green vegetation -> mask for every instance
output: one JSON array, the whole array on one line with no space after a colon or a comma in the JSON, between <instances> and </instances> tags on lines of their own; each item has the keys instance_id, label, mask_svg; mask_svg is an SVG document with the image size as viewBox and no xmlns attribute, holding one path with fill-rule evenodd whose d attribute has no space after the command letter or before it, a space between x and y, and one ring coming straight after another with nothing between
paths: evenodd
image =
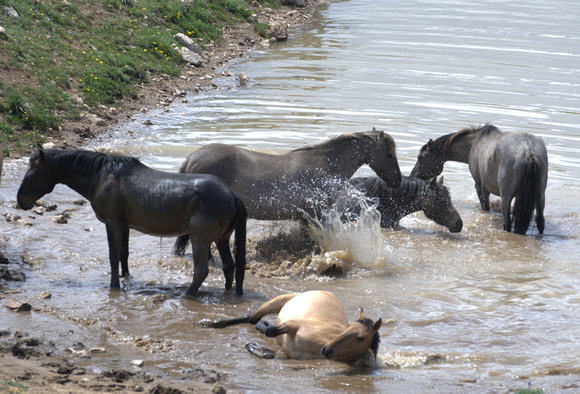
<instances>
[{"instance_id":1,"label":"green vegetation","mask_svg":"<svg viewBox=\"0 0 580 394\"><path fill-rule=\"evenodd\" d=\"M223 27L250 20L253 0L193 0L185 3L179 0L40 0L33 2L26 0L0 0L0 9L11 6L19 13L19 19L3 15L1 25L5 30L0 37L0 143L9 144L22 151L42 141L44 134L57 133L61 119L77 119L82 111L93 111L101 105L111 105L121 98L132 95L135 86L147 80L148 76L162 73L174 76L179 75L183 65L181 57L171 46L174 34L183 33L188 35L203 47L208 42L220 40ZM280 5L280 0L256 0L261 5L274 8ZM256 24L257 31L263 34L268 28L262 24Z\"/></svg>"},{"instance_id":2,"label":"green vegetation","mask_svg":"<svg viewBox=\"0 0 580 394\"><path fill-rule=\"evenodd\" d=\"M26 387L23 385L15 381L11 380L0 380L0 392L12 393L16 394L21 393L27 391Z\"/></svg>"}]
</instances>

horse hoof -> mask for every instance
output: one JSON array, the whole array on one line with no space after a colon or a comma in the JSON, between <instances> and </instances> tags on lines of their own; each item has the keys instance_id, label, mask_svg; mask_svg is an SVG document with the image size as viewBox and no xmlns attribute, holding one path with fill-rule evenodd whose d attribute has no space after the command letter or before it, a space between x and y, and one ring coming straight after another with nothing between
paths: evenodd
<instances>
[{"instance_id":1,"label":"horse hoof","mask_svg":"<svg viewBox=\"0 0 580 394\"><path fill-rule=\"evenodd\" d=\"M259 358L266 359L272 359L276 357L274 353L269 348L265 347L260 347L258 344L254 343L249 343L245 345L246 349L253 355Z\"/></svg>"}]
</instances>

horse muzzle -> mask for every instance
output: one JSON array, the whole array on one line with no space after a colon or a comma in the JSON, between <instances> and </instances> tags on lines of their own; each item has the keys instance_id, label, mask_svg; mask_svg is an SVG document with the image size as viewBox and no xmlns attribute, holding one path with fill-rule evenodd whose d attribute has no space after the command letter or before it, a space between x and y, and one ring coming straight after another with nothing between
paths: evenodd
<instances>
[{"instance_id":1,"label":"horse muzzle","mask_svg":"<svg viewBox=\"0 0 580 394\"><path fill-rule=\"evenodd\" d=\"M325 346L323 346L323 347L321 350L321 354L327 359L332 359L335 353L333 348L329 348Z\"/></svg>"},{"instance_id":2,"label":"horse muzzle","mask_svg":"<svg viewBox=\"0 0 580 394\"><path fill-rule=\"evenodd\" d=\"M453 225L449 227L449 231L452 233L456 233L461 232L463 225L462 220L460 219L453 224Z\"/></svg>"}]
</instances>

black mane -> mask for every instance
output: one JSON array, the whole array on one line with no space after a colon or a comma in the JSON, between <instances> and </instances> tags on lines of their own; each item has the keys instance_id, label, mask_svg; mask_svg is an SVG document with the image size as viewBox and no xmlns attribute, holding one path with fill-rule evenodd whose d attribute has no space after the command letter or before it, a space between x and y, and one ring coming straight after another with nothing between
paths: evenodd
<instances>
[{"instance_id":1,"label":"black mane","mask_svg":"<svg viewBox=\"0 0 580 394\"><path fill-rule=\"evenodd\" d=\"M43 150L45 157L45 161L48 166L55 168L65 168L76 173L92 173L103 170L110 172L116 171L127 168L132 168L143 165L137 158L119 155L110 155L99 152L84 150L66 150L50 149L48 150ZM31 158L31 160L36 160L41 152L37 151Z\"/></svg>"}]
</instances>

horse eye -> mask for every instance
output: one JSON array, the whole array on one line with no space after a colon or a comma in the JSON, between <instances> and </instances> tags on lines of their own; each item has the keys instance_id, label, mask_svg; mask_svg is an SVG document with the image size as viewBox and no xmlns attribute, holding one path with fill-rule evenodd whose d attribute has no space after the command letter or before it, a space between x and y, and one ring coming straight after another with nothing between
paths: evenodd
<instances>
[{"instance_id":1,"label":"horse eye","mask_svg":"<svg viewBox=\"0 0 580 394\"><path fill-rule=\"evenodd\" d=\"M361 342L365 340L367 338L363 336L359 336L358 335L357 340Z\"/></svg>"}]
</instances>

